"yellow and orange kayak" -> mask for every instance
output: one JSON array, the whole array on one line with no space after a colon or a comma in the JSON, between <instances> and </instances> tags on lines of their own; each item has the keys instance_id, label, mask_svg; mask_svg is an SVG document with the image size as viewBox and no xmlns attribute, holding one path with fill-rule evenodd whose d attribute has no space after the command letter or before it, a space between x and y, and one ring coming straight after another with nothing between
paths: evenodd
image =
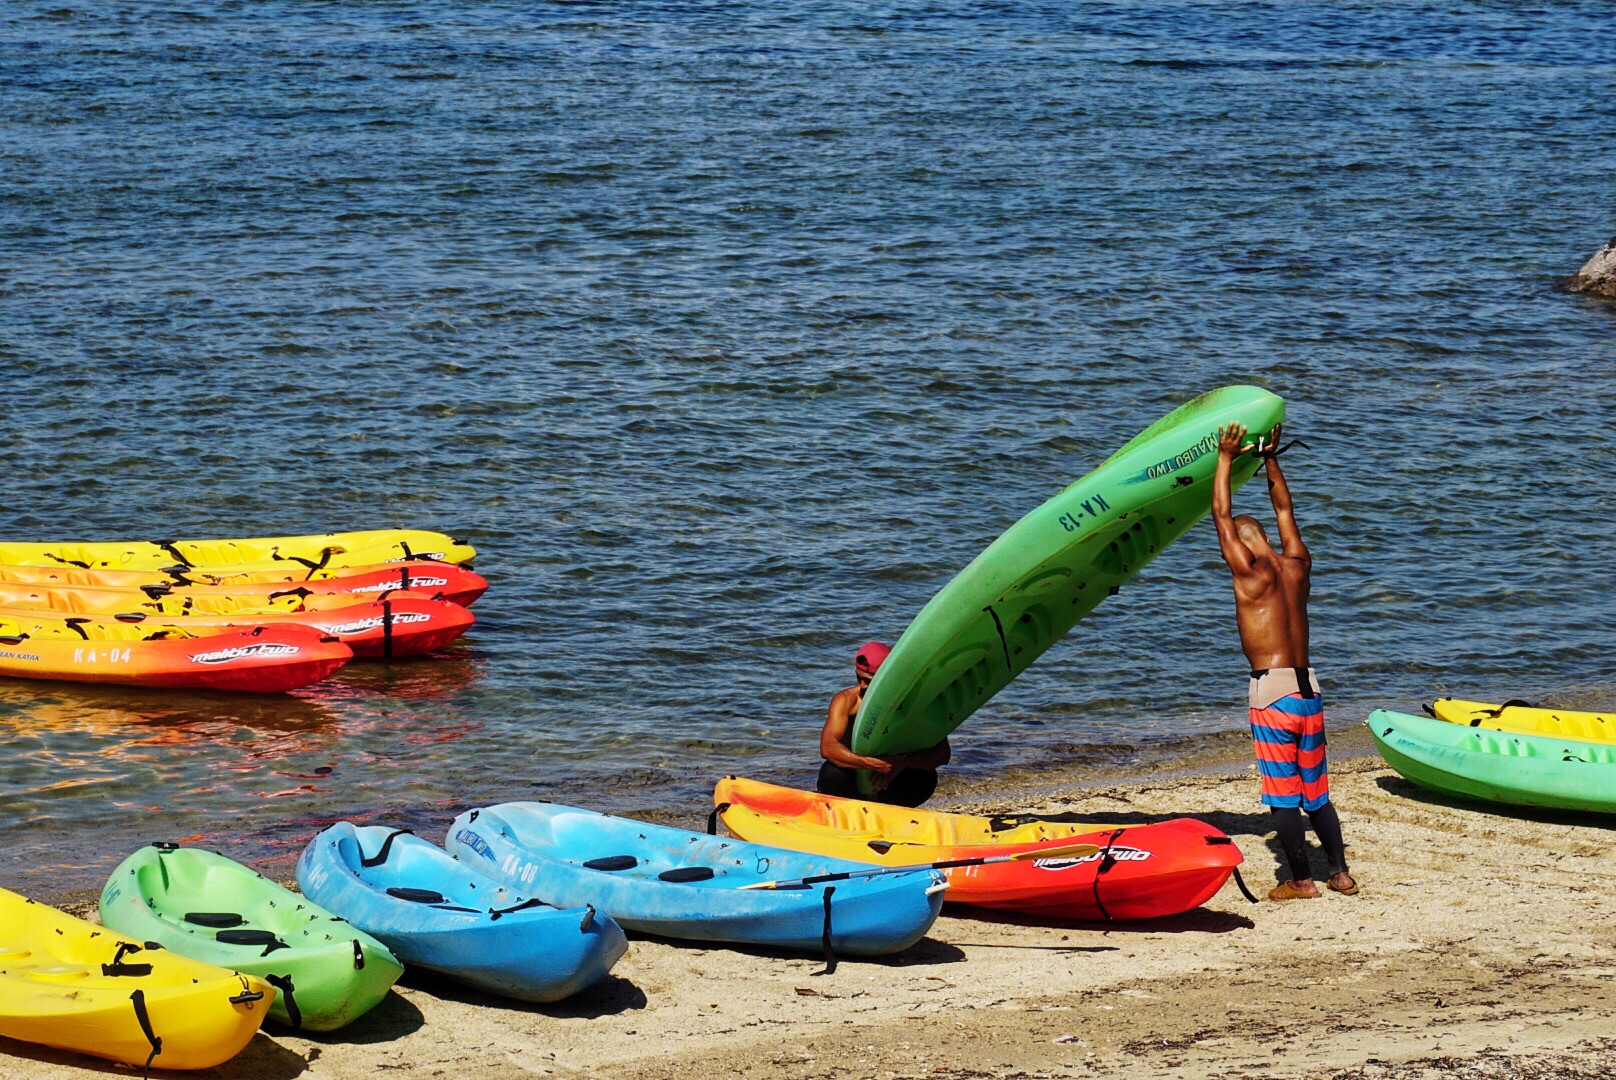
<instances>
[{"instance_id":1,"label":"yellow and orange kayak","mask_svg":"<svg viewBox=\"0 0 1616 1080\"><path fill-rule=\"evenodd\" d=\"M182 569L154 570L87 569L74 566L21 566L0 564L0 583L19 585L62 586L136 590L151 596L175 594L273 598L290 591L306 596L340 596L371 597L395 590L411 590L470 607L488 589L488 580L465 566L427 560L407 560L387 564L351 567L324 567L314 570L300 563L284 562L272 569L243 571Z\"/></svg>"},{"instance_id":2,"label":"yellow and orange kayak","mask_svg":"<svg viewBox=\"0 0 1616 1080\"><path fill-rule=\"evenodd\" d=\"M1091 843L1102 849L1097 855L1026 860L946 869L949 902L1012 909L1032 914L1083 920L1140 919L1177 914L1198 907L1220 890L1242 860L1241 851L1220 831L1191 817L1125 827L1098 824L980 817L907 808L825 795L728 776L714 789L715 814L735 836L747 841L831 857L888 866L903 866L1022 853Z\"/></svg>"},{"instance_id":3,"label":"yellow and orange kayak","mask_svg":"<svg viewBox=\"0 0 1616 1080\"><path fill-rule=\"evenodd\" d=\"M238 572L276 569L277 563L288 563L310 570L349 566L367 566L404 560L432 560L457 564L468 562L475 556L475 549L443 533L396 529L260 538L158 541L61 542L0 542L0 564L27 566L59 566L92 569L158 570L227 568Z\"/></svg>"},{"instance_id":4,"label":"yellow and orange kayak","mask_svg":"<svg viewBox=\"0 0 1616 1080\"><path fill-rule=\"evenodd\" d=\"M223 594L149 596L140 592L68 586L22 586L0 583L0 618L25 618L30 611L86 617L93 623L111 619L128 625L160 620L186 626L241 627L303 625L343 641L357 656L390 658L417 655L437 649L458 638L475 623L474 616L463 606L413 592L393 591L378 598L285 594L272 598L244 598Z\"/></svg>"},{"instance_id":5,"label":"yellow and orange kayak","mask_svg":"<svg viewBox=\"0 0 1616 1080\"><path fill-rule=\"evenodd\" d=\"M0 1035L104 1058L140 1068L205 1069L232 1059L252 1038L276 997L274 988L261 979L218 968L132 939L0 888Z\"/></svg>"},{"instance_id":6,"label":"yellow and orange kayak","mask_svg":"<svg viewBox=\"0 0 1616 1080\"><path fill-rule=\"evenodd\" d=\"M251 628L195 626L152 620L130 623L109 619L29 612L0 617L0 676L182 689L281 692L327 678L352 659L353 651L340 641L302 625Z\"/></svg>"}]
</instances>

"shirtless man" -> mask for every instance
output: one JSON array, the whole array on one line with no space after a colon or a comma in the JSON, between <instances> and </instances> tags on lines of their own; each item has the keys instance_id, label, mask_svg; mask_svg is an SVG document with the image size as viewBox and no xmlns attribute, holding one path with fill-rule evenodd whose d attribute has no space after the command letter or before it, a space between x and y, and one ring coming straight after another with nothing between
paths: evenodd
<instances>
[{"instance_id":1,"label":"shirtless man","mask_svg":"<svg viewBox=\"0 0 1616 1080\"><path fill-rule=\"evenodd\" d=\"M1358 885L1348 872L1338 814L1329 797L1322 698L1308 655L1309 633L1307 602L1310 590L1311 557L1296 525L1290 494L1276 457L1281 428L1276 425L1267 444L1245 445L1246 426L1235 424L1219 430L1218 458L1212 495L1212 513L1224 558L1232 573L1241 646L1252 668L1248 694L1250 718L1262 784L1262 802L1271 809L1291 877L1268 894L1274 901L1319 897L1310 869L1302 815L1305 809L1328 860L1330 873L1326 883L1331 890L1348 895L1357 894ZM1231 517L1233 459L1250 449L1265 459L1267 481L1283 547L1276 553L1260 524L1249 516Z\"/></svg>"},{"instance_id":2,"label":"shirtless man","mask_svg":"<svg viewBox=\"0 0 1616 1080\"><path fill-rule=\"evenodd\" d=\"M856 770L871 771L877 790L874 801L916 808L932 795L937 785L937 769L950 761L952 752L946 739L928 750L887 756L867 756L854 753L851 748L852 732L862 698L880 664L892 650L881 642L867 642L855 656L856 685L834 694L820 739L820 750L823 760L816 789L821 793L849 798L865 798L856 785Z\"/></svg>"}]
</instances>

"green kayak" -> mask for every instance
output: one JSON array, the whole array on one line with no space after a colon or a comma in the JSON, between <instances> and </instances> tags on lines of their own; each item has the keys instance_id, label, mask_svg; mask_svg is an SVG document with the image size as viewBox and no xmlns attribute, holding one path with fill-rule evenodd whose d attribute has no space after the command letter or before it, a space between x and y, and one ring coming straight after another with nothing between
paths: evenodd
<instances>
[{"instance_id":1,"label":"green kayak","mask_svg":"<svg viewBox=\"0 0 1616 1080\"><path fill-rule=\"evenodd\" d=\"M140 940L155 942L177 954L265 979L279 990L269 1016L293 1027L317 1031L333 1030L352 1022L379 1003L404 969L382 943L286 888L221 855L201 849L154 843L133 853L111 874L99 901L102 925Z\"/></svg>"},{"instance_id":2,"label":"green kayak","mask_svg":"<svg viewBox=\"0 0 1616 1080\"><path fill-rule=\"evenodd\" d=\"M1266 434L1284 418L1283 400L1253 386L1229 386L1203 395L1179 407L1135 437L1098 467L1016 522L940 591L903 632L865 694L852 735L855 753L877 755L915 751L936 745L1064 635L1079 620L1209 512L1219 426L1244 423L1253 437ZM1236 460L1233 481L1237 487L1253 475L1260 462L1247 454Z\"/></svg>"},{"instance_id":3,"label":"green kayak","mask_svg":"<svg viewBox=\"0 0 1616 1080\"><path fill-rule=\"evenodd\" d=\"M1428 789L1452 796L1519 805L1616 813L1616 745L1584 742L1471 727L1402 713L1377 710L1365 722L1383 758L1404 777Z\"/></svg>"}]
</instances>

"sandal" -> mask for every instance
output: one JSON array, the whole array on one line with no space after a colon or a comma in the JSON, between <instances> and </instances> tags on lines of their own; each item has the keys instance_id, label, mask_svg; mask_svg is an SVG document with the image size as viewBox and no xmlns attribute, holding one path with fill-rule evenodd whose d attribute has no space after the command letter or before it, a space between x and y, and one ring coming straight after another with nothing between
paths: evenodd
<instances>
[{"instance_id":1,"label":"sandal","mask_svg":"<svg viewBox=\"0 0 1616 1080\"><path fill-rule=\"evenodd\" d=\"M1268 895L1271 900L1280 901L1296 899L1304 899L1319 898L1318 890L1305 891L1298 887L1295 881L1287 881L1269 891Z\"/></svg>"},{"instance_id":2,"label":"sandal","mask_svg":"<svg viewBox=\"0 0 1616 1080\"><path fill-rule=\"evenodd\" d=\"M1348 896L1357 895L1360 890L1357 882L1346 872L1344 871L1331 876L1327 881L1327 887L1333 891ZM1344 886L1338 884L1338 880L1344 878L1348 884Z\"/></svg>"}]
</instances>

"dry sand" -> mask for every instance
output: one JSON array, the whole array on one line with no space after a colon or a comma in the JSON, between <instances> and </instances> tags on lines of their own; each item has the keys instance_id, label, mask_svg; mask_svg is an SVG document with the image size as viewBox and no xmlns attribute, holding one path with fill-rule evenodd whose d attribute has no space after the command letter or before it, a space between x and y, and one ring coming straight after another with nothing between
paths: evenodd
<instances>
[{"instance_id":1,"label":"dry sand","mask_svg":"<svg viewBox=\"0 0 1616 1080\"><path fill-rule=\"evenodd\" d=\"M1203 909L1150 924L1046 924L950 907L921 944L886 962L846 961L829 976L812 960L638 938L606 982L559 1006L517 1006L413 974L373 1013L344 1031L316 1039L261 1032L240 1058L204 1076L273 1080L295 1077L852 1077L1054 1077L1509 1078L1616 1076L1616 915L1613 827L1559 814L1501 813L1437 799L1406 783L1375 759L1336 754L1332 779L1362 895L1250 906L1231 883ZM1254 892L1271 887L1278 853L1249 768L1225 768L1083 790L1056 783L949 798L953 806L998 812L1078 813L1101 821L1140 822L1187 814L1205 818L1237 839ZM46 1079L130 1073L73 1056L0 1039L0 1076Z\"/></svg>"}]
</instances>

